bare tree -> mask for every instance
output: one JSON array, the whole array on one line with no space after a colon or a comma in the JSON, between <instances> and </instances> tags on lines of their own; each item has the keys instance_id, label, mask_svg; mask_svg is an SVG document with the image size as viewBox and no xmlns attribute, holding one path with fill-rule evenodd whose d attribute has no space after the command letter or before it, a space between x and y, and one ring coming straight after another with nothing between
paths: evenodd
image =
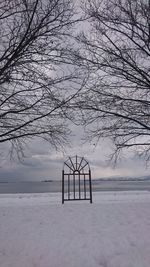
<instances>
[{"instance_id":1,"label":"bare tree","mask_svg":"<svg viewBox=\"0 0 150 267\"><path fill-rule=\"evenodd\" d=\"M91 138L110 137L116 145L115 156L124 148L134 148L149 161L150 157L150 1L146 0L87 0L84 6L84 11L87 17L89 33L83 33L78 36L78 40L82 46L79 53L75 53L81 65L86 65L90 74L89 82L84 91L80 95L80 101L78 98L78 105L82 110L82 118L86 126L90 124L91 129L90 134Z\"/></svg>"},{"instance_id":2,"label":"bare tree","mask_svg":"<svg viewBox=\"0 0 150 267\"><path fill-rule=\"evenodd\" d=\"M67 132L65 124L66 110L65 106L75 94L74 85L78 83L79 75L77 71L72 64L70 49L72 42L70 38L70 34L73 30L73 26L78 19L75 15L73 4L71 0L2 0L0 3L0 143L6 142L10 142L12 146L18 153L22 152L22 148L25 141L36 136L41 137L48 141L53 145L60 145L65 139Z\"/></svg>"}]
</instances>

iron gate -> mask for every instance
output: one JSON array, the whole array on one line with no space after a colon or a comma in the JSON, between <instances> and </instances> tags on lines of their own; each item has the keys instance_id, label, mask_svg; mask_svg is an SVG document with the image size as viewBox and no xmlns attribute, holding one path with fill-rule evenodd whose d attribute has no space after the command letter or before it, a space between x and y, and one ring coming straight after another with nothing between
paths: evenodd
<instances>
[{"instance_id":1,"label":"iron gate","mask_svg":"<svg viewBox=\"0 0 150 267\"><path fill-rule=\"evenodd\" d=\"M92 203L92 190L91 175L91 171L89 165L89 163L84 159L86 158L82 157L75 156L73 157L69 157L64 163L64 167L62 171L62 205L65 201L86 200L90 200L90 203Z\"/></svg>"}]
</instances>

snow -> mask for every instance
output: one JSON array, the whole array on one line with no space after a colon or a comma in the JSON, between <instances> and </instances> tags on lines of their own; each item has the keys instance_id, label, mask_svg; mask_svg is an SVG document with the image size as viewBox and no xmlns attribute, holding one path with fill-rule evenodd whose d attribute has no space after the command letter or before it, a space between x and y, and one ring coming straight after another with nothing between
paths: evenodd
<instances>
[{"instance_id":1,"label":"snow","mask_svg":"<svg viewBox=\"0 0 150 267\"><path fill-rule=\"evenodd\" d=\"M150 261L150 193L145 191L135 192L98 192L93 194L93 205L88 202L65 202L64 206L61 203L61 194L57 193L27 194L14 194L0 195L0 267L150 267Z\"/></svg>"}]
</instances>

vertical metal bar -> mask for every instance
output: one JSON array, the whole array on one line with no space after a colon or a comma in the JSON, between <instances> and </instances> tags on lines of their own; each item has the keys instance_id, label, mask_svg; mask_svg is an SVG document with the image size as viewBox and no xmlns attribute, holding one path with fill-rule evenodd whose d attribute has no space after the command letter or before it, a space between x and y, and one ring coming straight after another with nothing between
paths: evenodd
<instances>
[{"instance_id":1,"label":"vertical metal bar","mask_svg":"<svg viewBox=\"0 0 150 267\"><path fill-rule=\"evenodd\" d=\"M68 174L68 198L70 201L70 174Z\"/></svg>"},{"instance_id":2,"label":"vertical metal bar","mask_svg":"<svg viewBox=\"0 0 150 267\"><path fill-rule=\"evenodd\" d=\"M76 171L77 169L77 154L76 156Z\"/></svg>"},{"instance_id":3,"label":"vertical metal bar","mask_svg":"<svg viewBox=\"0 0 150 267\"><path fill-rule=\"evenodd\" d=\"M86 200L86 186L85 173L84 176L84 197Z\"/></svg>"},{"instance_id":4,"label":"vertical metal bar","mask_svg":"<svg viewBox=\"0 0 150 267\"><path fill-rule=\"evenodd\" d=\"M62 170L62 204L64 204L64 170Z\"/></svg>"},{"instance_id":5,"label":"vertical metal bar","mask_svg":"<svg viewBox=\"0 0 150 267\"><path fill-rule=\"evenodd\" d=\"M90 194L90 203L92 203L92 188L91 175L91 170L89 168L89 180Z\"/></svg>"},{"instance_id":6,"label":"vertical metal bar","mask_svg":"<svg viewBox=\"0 0 150 267\"><path fill-rule=\"evenodd\" d=\"M75 174L73 172L73 186L74 198L75 200Z\"/></svg>"},{"instance_id":7,"label":"vertical metal bar","mask_svg":"<svg viewBox=\"0 0 150 267\"><path fill-rule=\"evenodd\" d=\"M81 199L81 195L80 184L80 171L78 175L79 179L79 199Z\"/></svg>"}]
</instances>

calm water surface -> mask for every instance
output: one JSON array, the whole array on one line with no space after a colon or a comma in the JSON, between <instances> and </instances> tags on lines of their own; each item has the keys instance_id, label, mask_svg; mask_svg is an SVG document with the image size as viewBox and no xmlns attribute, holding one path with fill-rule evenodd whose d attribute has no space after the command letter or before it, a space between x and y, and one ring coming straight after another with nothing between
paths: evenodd
<instances>
[{"instance_id":1,"label":"calm water surface","mask_svg":"<svg viewBox=\"0 0 150 267\"><path fill-rule=\"evenodd\" d=\"M57 192L61 192L61 181L53 181L49 182L18 182L0 183L0 193L36 193ZM94 180L93 182L92 180L92 185L93 191L118 191L139 190L143 190L150 191L150 180L142 181L104 181Z\"/></svg>"}]
</instances>

